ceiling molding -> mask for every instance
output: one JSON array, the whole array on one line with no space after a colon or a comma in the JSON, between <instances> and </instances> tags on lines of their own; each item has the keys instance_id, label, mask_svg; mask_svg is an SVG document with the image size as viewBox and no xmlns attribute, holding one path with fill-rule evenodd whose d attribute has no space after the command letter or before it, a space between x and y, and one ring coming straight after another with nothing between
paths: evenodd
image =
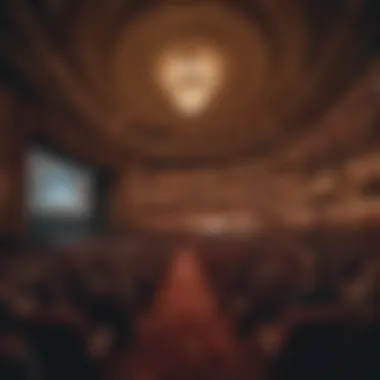
<instances>
[{"instance_id":1,"label":"ceiling molding","mask_svg":"<svg viewBox=\"0 0 380 380\"><path fill-rule=\"evenodd\" d=\"M79 1L54 2L40 1L38 6L24 0L15 0L1 5L3 22L0 32L0 60L11 66L26 85L37 96L46 110L53 109L56 116L65 115L75 121L77 133L84 142L88 136L96 136L122 154L131 155L147 161L173 162L177 160L198 162L201 166L209 160L217 161L249 155L276 160L287 160L277 151L284 152L312 140L311 145L325 133L328 110L337 106L347 91L369 67L378 52L374 42L379 33L379 28L372 15L379 10L369 1L322 1L316 10L314 1L301 2L294 0L286 2L278 0L268 2L248 1L173 2L109 0L105 8L103 3ZM178 26L172 17L178 11L190 31L198 25L194 20L204 11L214 15L207 27L218 37L227 40L237 58L246 55L246 66L242 66L241 76L225 103L216 104L210 115L193 123L175 117L163 103L150 96L149 87L139 88L140 79L130 83L126 79L134 59L132 48L150 49L152 32L160 30L161 20L172 20L172 29L163 30L161 35L175 35ZM131 95L140 93L144 101L137 112ZM139 45L138 40L149 27L147 42ZM125 99L119 88L128 88L131 83L129 94ZM155 131L158 127L166 129L157 139ZM305 154L300 153L296 160L305 160ZM352 126L352 140L358 138ZM146 30L147 20L153 21ZM142 32L134 36L133 30ZM239 32L238 24L244 24ZM364 121L358 119L357 126Z\"/></svg>"}]
</instances>

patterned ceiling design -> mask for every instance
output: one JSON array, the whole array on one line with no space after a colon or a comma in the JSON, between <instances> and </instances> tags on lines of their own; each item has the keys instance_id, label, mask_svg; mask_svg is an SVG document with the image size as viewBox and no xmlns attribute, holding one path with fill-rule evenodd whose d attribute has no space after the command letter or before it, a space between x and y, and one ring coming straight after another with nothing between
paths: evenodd
<instances>
[{"instance_id":1,"label":"patterned ceiling design","mask_svg":"<svg viewBox=\"0 0 380 380\"><path fill-rule=\"evenodd\" d=\"M82 141L83 146L90 140L93 147L110 147L116 158L134 156L145 160L182 162L221 159L245 155L292 164L310 160L310 152L330 159L339 144L344 146L338 152L354 151L358 142L376 144L375 138L363 126L374 124L378 117L378 104L368 101L377 74L376 61L379 45L379 2L354 0L342 1L260 0L199 2L195 1L136 1L130 0L84 1L13 0L1 3L0 59L3 77L21 89L24 96L32 94L42 108L50 111L57 122L53 134L61 139ZM188 120L177 115L167 106L150 81L152 58L157 50L174 40L187 37L198 37L211 40L222 46L232 66L225 91L207 113L195 120ZM359 96L366 97L368 123L351 120L349 112ZM330 109L347 114L347 125L344 131L331 132L332 118L337 117Z\"/></svg>"}]
</instances>

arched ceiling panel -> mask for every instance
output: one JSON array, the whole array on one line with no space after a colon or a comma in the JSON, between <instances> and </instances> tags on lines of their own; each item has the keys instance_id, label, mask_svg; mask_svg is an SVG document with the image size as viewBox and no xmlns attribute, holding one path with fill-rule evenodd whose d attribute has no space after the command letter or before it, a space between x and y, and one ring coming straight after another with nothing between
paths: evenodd
<instances>
[{"instance_id":1,"label":"arched ceiling panel","mask_svg":"<svg viewBox=\"0 0 380 380\"><path fill-rule=\"evenodd\" d=\"M329 1L274 0L268 1L125 1L119 0L99 1L42 1L13 0L1 3L0 56L2 61L14 67L45 108L57 110L57 117L71 115L68 119L75 120L78 127L72 132L103 141L120 153L152 160L179 159L186 160L215 159L248 152L254 155L273 156L279 150L285 150L307 133L318 134L328 108L336 105L339 97L368 66L377 54L375 43L380 31L374 15L380 8L371 0ZM165 101L151 80L152 64L158 49L186 36L205 39L222 46L231 67L224 91L203 115L194 120L178 116Z\"/></svg>"}]
</instances>

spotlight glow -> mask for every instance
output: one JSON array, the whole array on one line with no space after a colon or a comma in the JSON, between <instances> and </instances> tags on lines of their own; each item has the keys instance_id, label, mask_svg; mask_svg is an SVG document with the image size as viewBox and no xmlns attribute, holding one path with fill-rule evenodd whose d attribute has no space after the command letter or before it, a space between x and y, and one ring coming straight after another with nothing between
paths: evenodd
<instances>
[{"instance_id":1,"label":"spotlight glow","mask_svg":"<svg viewBox=\"0 0 380 380\"><path fill-rule=\"evenodd\" d=\"M164 50L159 57L156 71L159 86L168 99L175 108L181 114L188 117L197 116L204 112L215 98L223 85L225 74L225 65L224 58L219 49L211 45L196 42L187 43L176 45Z\"/></svg>"}]
</instances>

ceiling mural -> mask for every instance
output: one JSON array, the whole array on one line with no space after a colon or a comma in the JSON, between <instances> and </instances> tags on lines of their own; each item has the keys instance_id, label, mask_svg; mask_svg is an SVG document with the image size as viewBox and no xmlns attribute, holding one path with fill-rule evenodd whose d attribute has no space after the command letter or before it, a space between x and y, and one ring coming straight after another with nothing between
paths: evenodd
<instances>
[{"instance_id":1,"label":"ceiling mural","mask_svg":"<svg viewBox=\"0 0 380 380\"><path fill-rule=\"evenodd\" d=\"M300 135L306 142L319 131L319 125L328 108L337 103L341 97L375 62L379 30L375 16L378 6L375 1L301 1L297 0L281 1L141 1L109 0L106 7L102 1L36 1L17 0L1 4L0 57L4 67L12 67L16 79L38 97L40 105L56 112L63 134L90 134L93 139L113 147L121 156L129 154L148 160L204 160L249 154L272 156L286 146L299 143Z\"/></svg>"}]
</instances>

